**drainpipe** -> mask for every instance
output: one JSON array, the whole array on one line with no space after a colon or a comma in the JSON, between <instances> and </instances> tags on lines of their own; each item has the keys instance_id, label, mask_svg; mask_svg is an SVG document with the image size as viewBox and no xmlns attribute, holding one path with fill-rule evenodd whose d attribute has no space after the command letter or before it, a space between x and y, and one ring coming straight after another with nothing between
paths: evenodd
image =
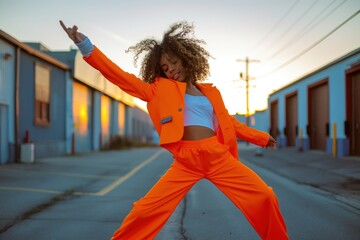
<instances>
[{"instance_id":1,"label":"drainpipe","mask_svg":"<svg viewBox=\"0 0 360 240\"><path fill-rule=\"evenodd\" d=\"M333 145L332 148L333 146L332 151L333 157L337 157L337 127L336 123L337 122L333 123L333 137L332 141L333 139L332 144Z\"/></svg>"},{"instance_id":2,"label":"drainpipe","mask_svg":"<svg viewBox=\"0 0 360 240\"><path fill-rule=\"evenodd\" d=\"M16 51L15 70L15 87L14 91L15 91L14 97L15 107L15 129L14 127L15 135L15 162L20 162L20 153L19 130L19 88L20 68L20 47L17 47Z\"/></svg>"}]
</instances>

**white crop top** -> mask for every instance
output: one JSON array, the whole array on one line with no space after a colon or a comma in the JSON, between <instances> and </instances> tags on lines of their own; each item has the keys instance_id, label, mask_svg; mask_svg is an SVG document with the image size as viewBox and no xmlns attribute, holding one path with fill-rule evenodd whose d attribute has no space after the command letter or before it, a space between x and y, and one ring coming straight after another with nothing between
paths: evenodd
<instances>
[{"instance_id":1,"label":"white crop top","mask_svg":"<svg viewBox=\"0 0 360 240\"><path fill-rule=\"evenodd\" d=\"M184 120L184 126L195 126L193 125L207 127L213 130L214 130L214 115L213 108L210 102L207 97L203 96L197 96L186 94L185 95Z\"/></svg>"}]
</instances>

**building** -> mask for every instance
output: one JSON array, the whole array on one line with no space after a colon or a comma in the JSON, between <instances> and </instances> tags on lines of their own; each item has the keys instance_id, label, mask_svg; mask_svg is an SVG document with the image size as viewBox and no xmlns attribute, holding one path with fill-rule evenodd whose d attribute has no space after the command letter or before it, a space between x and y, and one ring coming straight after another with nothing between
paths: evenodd
<instances>
[{"instance_id":1,"label":"building","mask_svg":"<svg viewBox=\"0 0 360 240\"><path fill-rule=\"evenodd\" d=\"M39 51L37 51L0 30L0 68L1 72L0 85L0 139L1 146L0 163L5 163L20 158L20 150L21 144L32 142L36 142L36 157L50 156L64 154L69 151L69 146L66 141L67 138L66 125L67 120L65 116L66 108L65 100L66 98L64 90L69 79L69 69L67 65Z\"/></svg>"},{"instance_id":2,"label":"building","mask_svg":"<svg viewBox=\"0 0 360 240\"><path fill-rule=\"evenodd\" d=\"M355 50L296 80L290 84L274 92L270 95L268 100L270 125L269 124L270 134L276 138L280 147L284 147L291 146L301 150L314 149L324 151L335 156L360 156L360 48Z\"/></svg>"},{"instance_id":3,"label":"building","mask_svg":"<svg viewBox=\"0 0 360 240\"><path fill-rule=\"evenodd\" d=\"M72 83L69 90L69 95L73 96L71 102L69 102L72 106L73 129L72 136L72 152L85 152L93 150L106 149L111 145L111 140L118 136L125 138L131 139L135 138L135 133L132 129L132 120L130 116L131 112L129 109L134 108L135 106L133 97L129 95L112 83L106 80L101 74L86 63L83 59L81 53L77 50L59 52L48 52L48 54L65 63L72 69L71 75Z\"/></svg>"},{"instance_id":4,"label":"building","mask_svg":"<svg viewBox=\"0 0 360 240\"><path fill-rule=\"evenodd\" d=\"M21 151L23 146L32 145L34 158L56 156L80 152L95 151L108 148L111 144L112 139L118 136L133 140L149 141L153 131L152 123L147 113L136 107L132 97L107 80L97 71L88 65L77 50L73 50L61 52L53 52L39 43L22 43L0 29L0 163L19 161L26 151Z\"/></svg>"},{"instance_id":5,"label":"building","mask_svg":"<svg viewBox=\"0 0 360 240\"><path fill-rule=\"evenodd\" d=\"M128 129L131 131L131 135L125 134L128 139L130 138L134 141L142 143L153 143L154 141L153 131L154 129L152 122L149 121L149 115L139 108L137 107L131 107L133 108L128 108L129 114L128 113L129 118L127 122L132 123L131 125L131 129Z\"/></svg>"},{"instance_id":6,"label":"building","mask_svg":"<svg viewBox=\"0 0 360 240\"><path fill-rule=\"evenodd\" d=\"M265 110L260 110L254 111L256 112L249 116L249 127L254 128L261 131L268 132L269 130L268 112L267 109L263 109ZM246 124L246 115L244 114L238 114L238 113L233 116L238 120L238 121L243 123Z\"/></svg>"}]
</instances>

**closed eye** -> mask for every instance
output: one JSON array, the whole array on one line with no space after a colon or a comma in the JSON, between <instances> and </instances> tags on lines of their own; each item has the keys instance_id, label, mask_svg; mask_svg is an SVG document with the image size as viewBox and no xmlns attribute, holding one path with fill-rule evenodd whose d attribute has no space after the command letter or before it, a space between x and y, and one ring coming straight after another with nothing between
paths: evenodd
<instances>
[{"instance_id":1,"label":"closed eye","mask_svg":"<svg viewBox=\"0 0 360 240\"><path fill-rule=\"evenodd\" d=\"M165 64L164 63L161 67L163 71L163 72L167 72L168 68L169 67Z\"/></svg>"}]
</instances>

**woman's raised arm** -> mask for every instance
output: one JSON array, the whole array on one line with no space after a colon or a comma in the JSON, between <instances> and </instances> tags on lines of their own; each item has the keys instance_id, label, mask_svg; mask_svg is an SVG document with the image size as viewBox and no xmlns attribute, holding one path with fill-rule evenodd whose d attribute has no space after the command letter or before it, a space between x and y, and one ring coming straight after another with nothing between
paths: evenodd
<instances>
[{"instance_id":1,"label":"woman's raised arm","mask_svg":"<svg viewBox=\"0 0 360 240\"><path fill-rule=\"evenodd\" d=\"M143 81L134 75L126 72L119 67L109 59L98 49L91 43L88 37L81 33L77 31L79 29L75 24L72 28L68 27L60 20L60 24L69 37L78 47L86 62L99 71L105 78L119 87L124 91L133 96L139 98L144 101L148 101L154 96L154 92L151 88L155 86L147 83Z\"/></svg>"}]
</instances>

